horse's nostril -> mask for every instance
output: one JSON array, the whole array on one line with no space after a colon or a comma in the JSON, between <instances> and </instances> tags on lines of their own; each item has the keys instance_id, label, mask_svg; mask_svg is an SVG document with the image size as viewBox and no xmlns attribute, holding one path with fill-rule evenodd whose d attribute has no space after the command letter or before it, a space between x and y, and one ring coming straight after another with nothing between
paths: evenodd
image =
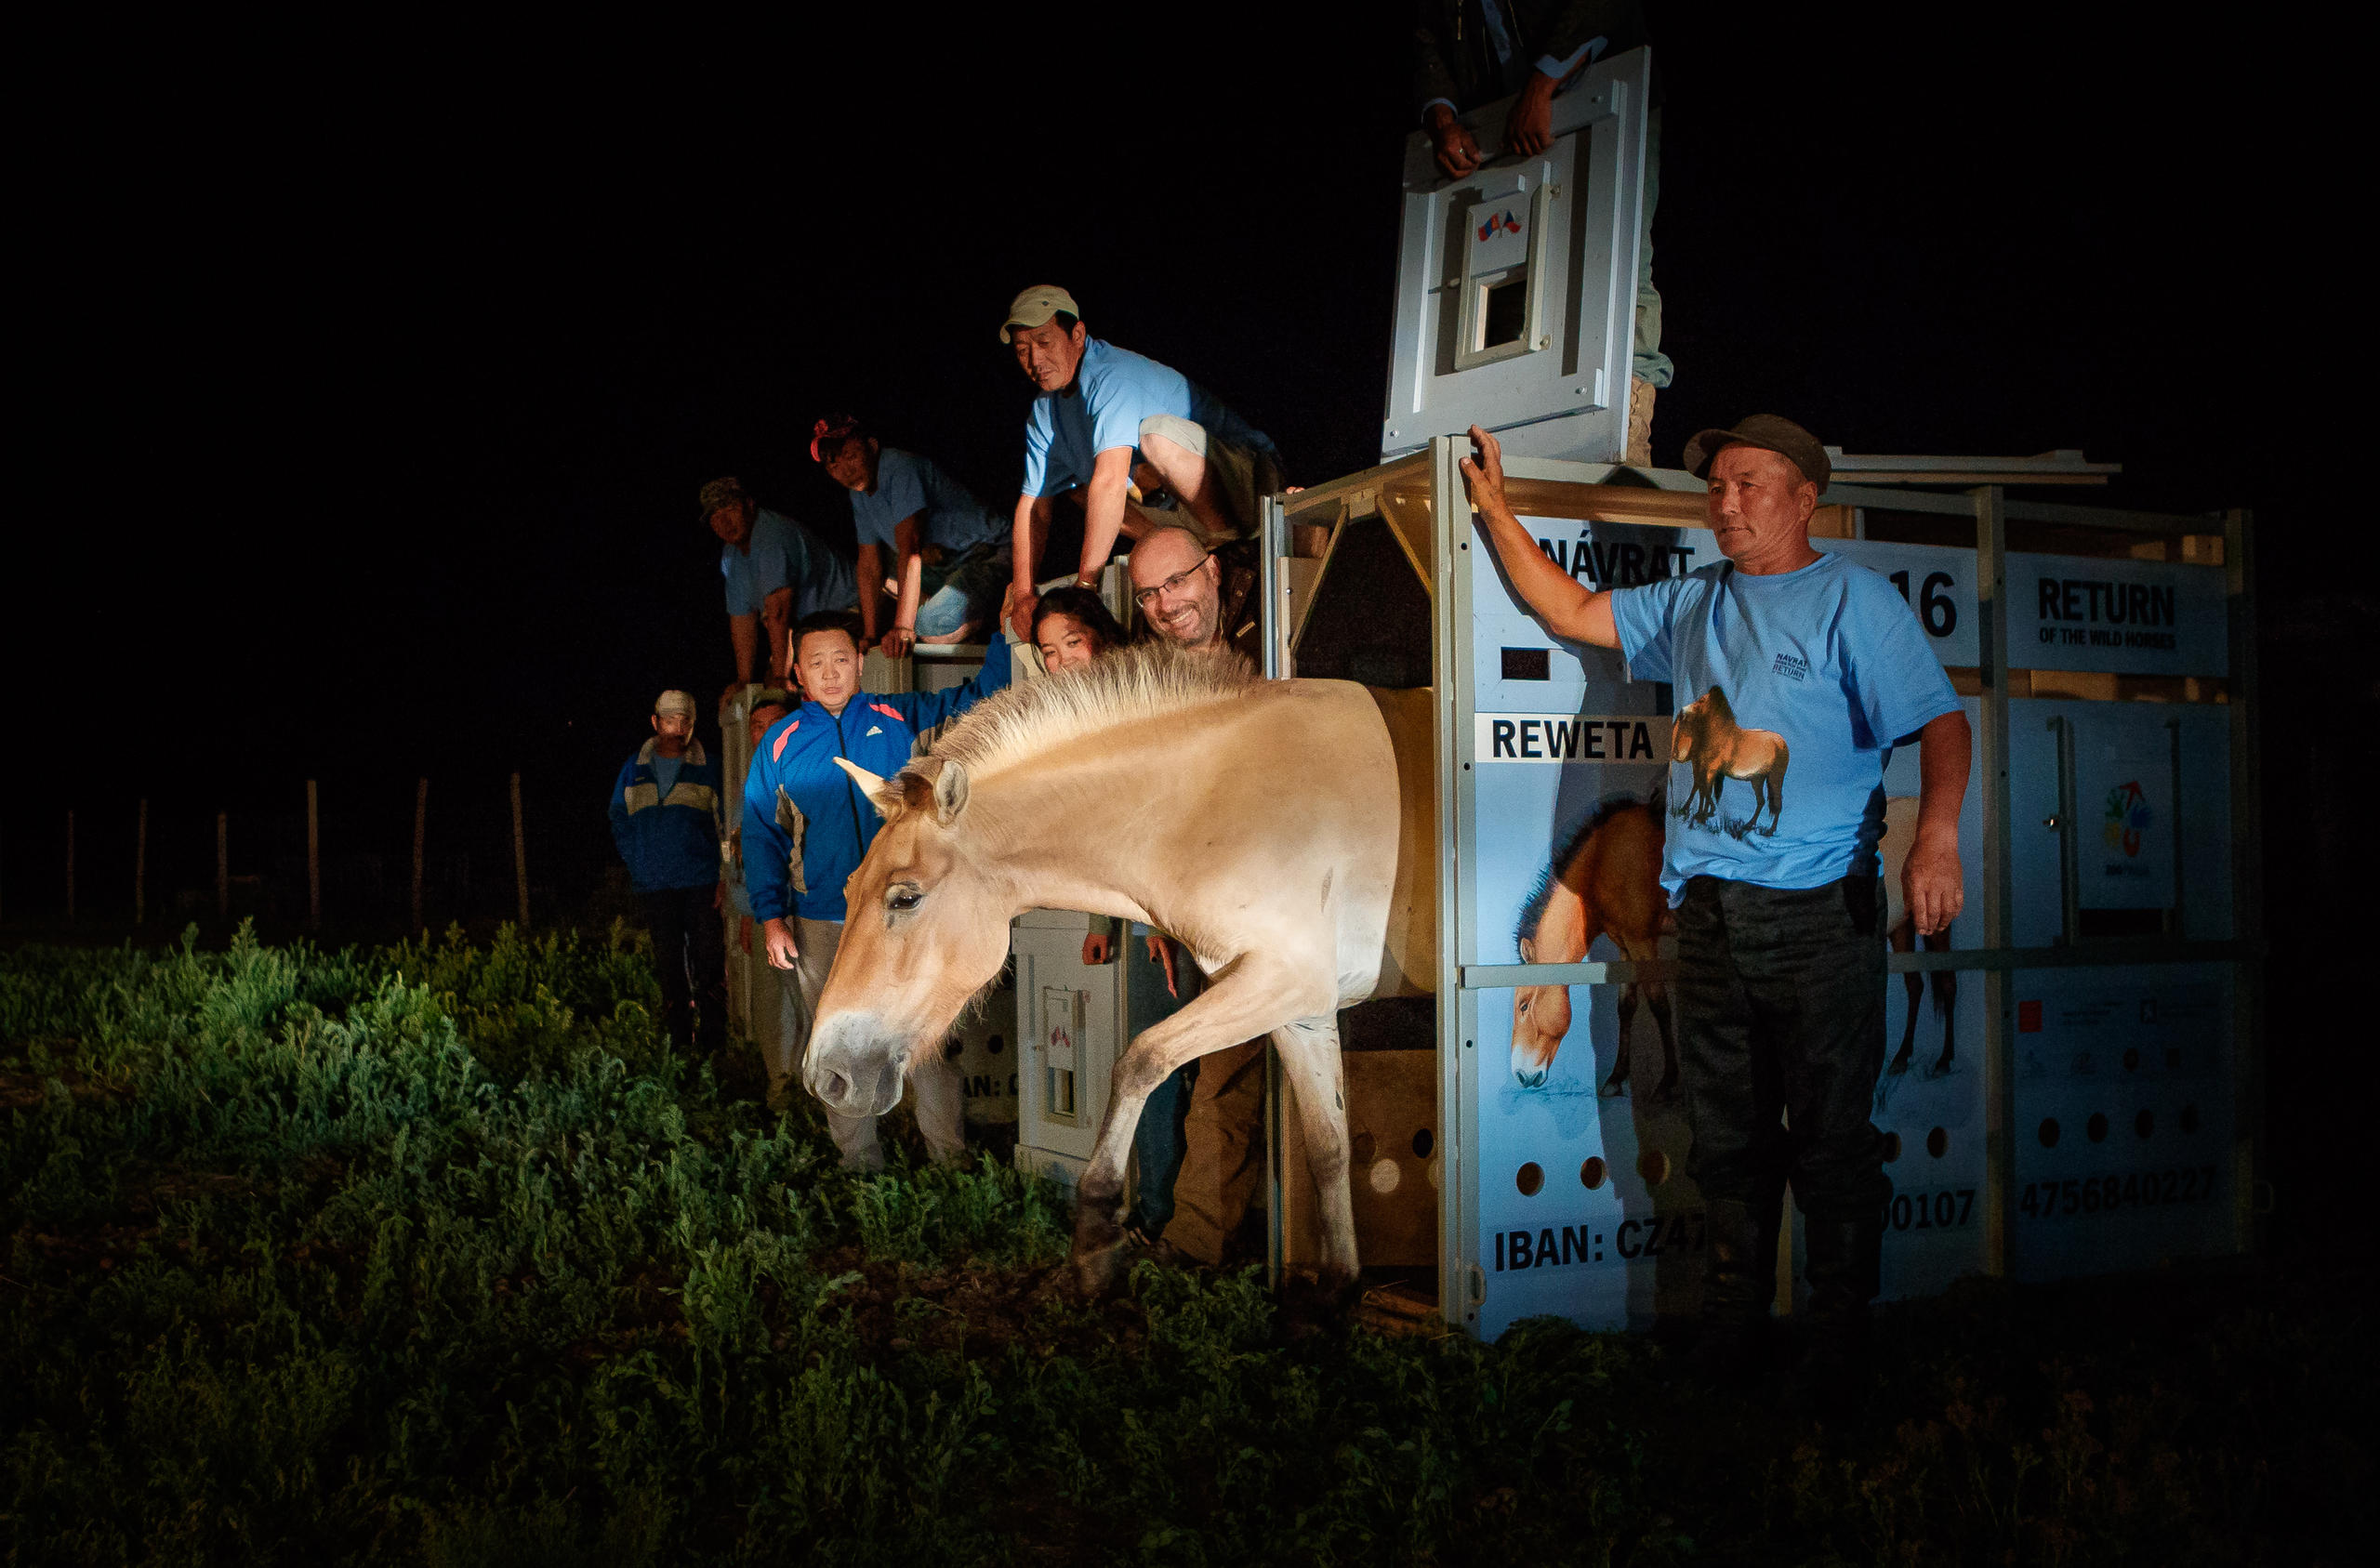
<instances>
[{"instance_id":1,"label":"horse's nostril","mask_svg":"<svg viewBox=\"0 0 2380 1568\"><path fill-rule=\"evenodd\" d=\"M840 1073L829 1074L825 1086L825 1099L831 1103L839 1103L846 1098L849 1090L849 1080Z\"/></svg>"}]
</instances>

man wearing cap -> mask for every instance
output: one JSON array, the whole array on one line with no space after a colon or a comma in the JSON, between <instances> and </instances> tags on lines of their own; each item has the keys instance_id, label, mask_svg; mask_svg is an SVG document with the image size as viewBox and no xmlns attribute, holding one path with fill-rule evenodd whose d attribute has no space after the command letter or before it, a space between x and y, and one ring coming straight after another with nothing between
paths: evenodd
<instances>
[{"instance_id":1,"label":"man wearing cap","mask_svg":"<svg viewBox=\"0 0 2380 1568\"><path fill-rule=\"evenodd\" d=\"M680 1052L714 1052L724 1045L727 1013L724 953L720 915L722 893L721 824L718 769L694 733L696 709L691 694L676 689L663 692L654 705L653 735L622 768L611 795L609 813L615 844L627 866L653 942L653 962L664 1002L664 1024Z\"/></svg>"},{"instance_id":2,"label":"man wearing cap","mask_svg":"<svg viewBox=\"0 0 2380 1568\"><path fill-rule=\"evenodd\" d=\"M1703 430L1687 444L1685 467L1707 481L1707 512L1722 560L1687 574L1631 588L1592 592L1540 553L1506 502L1499 442L1476 428L1462 469L1480 520L1511 583L1555 636L1622 651L1633 679L1673 682L1677 699L1662 878L1677 920L1679 973L1672 988L1693 1147L1690 1166L1707 1206L1706 1280L1698 1369L1718 1382L1743 1382L1759 1374L1785 1182L1807 1220L1808 1352L1792 1377L1797 1402L1833 1405L1854 1399L1864 1364L1868 1304L1878 1289L1883 1211L1891 1192L1869 1106L1884 1058L1884 948L1878 872L1885 763L1897 744L1920 745L1920 823L1902 875L1908 907L1921 933L1945 929L1964 905L1957 827L1973 744L1967 719L1913 613L1885 577L1810 546L1809 521L1831 475L1825 449L1798 424L1757 415L1730 430Z\"/></svg>"},{"instance_id":3,"label":"man wearing cap","mask_svg":"<svg viewBox=\"0 0 2380 1568\"><path fill-rule=\"evenodd\" d=\"M759 506L735 478L726 476L702 485L698 500L706 521L721 543L721 562L737 675L730 693L761 677L759 667L763 636L767 644L767 679L787 679L787 630L796 619L822 611L852 608L859 597L851 567L809 531L777 512Z\"/></svg>"},{"instance_id":4,"label":"man wearing cap","mask_svg":"<svg viewBox=\"0 0 2380 1568\"><path fill-rule=\"evenodd\" d=\"M888 657L903 657L913 643L959 643L992 622L1009 576L1010 526L930 459L900 449L884 447L849 415L817 420L809 450L831 477L849 491L857 542L863 647L880 644ZM889 627L882 627L881 589L889 575L894 603Z\"/></svg>"},{"instance_id":5,"label":"man wearing cap","mask_svg":"<svg viewBox=\"0 0 2380 1568\"><path fill-rule=\"evenodd\" d=\"M1064 288L1038 284L1017 296L999 332L1038 392L1027 417L1025 478L1013 518L1013 569L1003 614L1022 637L1030 638L1035 586L1058 495L1080 488L1085 520L1075 581L1092 588L1119 534L1136 537L1147 525L1128 516L1136 452L1210 546L1253 534L1262 497L1281 489L1277 453L1270 440L1171 367L1089 336L1077 303Z\"/></svg>"}]
</instances>

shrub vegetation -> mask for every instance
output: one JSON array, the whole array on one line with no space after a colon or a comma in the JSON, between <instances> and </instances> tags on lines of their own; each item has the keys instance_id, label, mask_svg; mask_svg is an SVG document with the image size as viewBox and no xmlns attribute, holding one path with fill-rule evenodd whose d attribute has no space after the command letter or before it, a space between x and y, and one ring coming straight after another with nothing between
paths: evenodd
<instances>
[{"instance_id":1,"label":"shrub vegetation","mask_svg":"<svg viewBox=\"0 0 2380 1568\"><path fill-rule=\"evenodd\" d=\"M2274 1561L2316 1560L2372 1533L2371 1351L2353 1313L2259 1278L2020 1293L1989 1284L1884 1316L1882 1381L1863 1419L1829 1430L1680 1386L1654 1342L1533 1323L1493 1345L1353 1330L1289 1343L1254 1272L1208 1277L1141 1264L1123 1300L1084 1307L1056 1288L1067 1228L1058 1193L995 1164L846 1175L809 1111L775 1116L668 1048L646 965L630 941L504 934L484 949L460 939L339 954L238 940L226 952L26 949L0 959L6 1263L0 1271L0 1540L11 1561L317 1563L1071 1562Z\"/></svg>"}]
</instances>

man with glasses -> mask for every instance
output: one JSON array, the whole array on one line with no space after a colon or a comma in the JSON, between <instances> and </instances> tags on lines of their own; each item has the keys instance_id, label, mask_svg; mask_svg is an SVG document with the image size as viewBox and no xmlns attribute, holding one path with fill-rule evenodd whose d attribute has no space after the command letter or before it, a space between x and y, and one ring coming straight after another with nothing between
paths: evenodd
<instances>
[{"instance_id":1,"label":"man with glasses","mask_svg":"<svg viewBox=\"0 0 2380 1568\"><path fill-rule=\"evenodd\" d=\"M1151 1104L1186 1089L1182 1161L1172 1190L1172 1215L1161 1240L1178 1254L1212 1268L1234 1260L1234 1245L1251 1207L1262 1163L1263 1041L1260 1037L1195 1060L1181 1068ZM1255 618L1247 584L1234 596L1222 560L1189 529L1169 523L1151 530L1137 542L1129 559L1136 603L1143 617L1161 639L1190 652L1225 656L1255 652ZM1236 637L1225 628L1244 613L1247 625Z\"/></svg>"},{"instance_id":2,"label":"man with glasses","mask_svg":"<svg viewBox=\"0 0 2380 1568\"><path fill-rule=\"evenodd\" d=\"M1190 529L1169 523L1151 530L1138 541L1129 559L1136 603L1144 619L1162 639L1186 651L1201 652L1236 652L1260 664L1261 641L1253 600L1254 572L1243 565L1230 567Z\"/></svg>"}]
</instances>

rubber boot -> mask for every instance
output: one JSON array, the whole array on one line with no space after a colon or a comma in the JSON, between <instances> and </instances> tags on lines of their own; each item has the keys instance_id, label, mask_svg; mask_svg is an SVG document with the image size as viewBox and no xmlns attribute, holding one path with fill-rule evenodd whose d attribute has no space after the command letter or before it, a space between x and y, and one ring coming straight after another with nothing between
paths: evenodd
<instances>
[{"instance_id":1,"label":"rubber boot","mask_svg":"<svg viewBox=\"0 0 2380 1568\"><path fill-rule=\"evenodd\" d=\"M1805 1277L1809 1289L1805 1351L1787 1385L1788 1406L1800 1414L1841 1416L1857 1408L1865 1392L1870 1371L1870 1305L1880 1288L1882 1219L1871 1218L1859 1219L1807 1220Z\"/></svg>"},{"instance_id":2,"label":"rubber boot","mask_svg":"<svg viewBox=\"0 0 2380 1568\"><path fill-rule=\"evenodd\" d=\"M1649 469L1653 465L1651 447L1651 429L1657 389L1644 380L1632 377L1627 437L1623 458L1625 465Z\"/></svg>"},{"instance_id":3,"label":"rubber boot","mask_svg":"<svg viewBox=\"0 0 2380 1568\"><path fill-rule=\"evenodd\" d=\"M1690 1373L1699 1380L1721 1388L1744 1388L1758 1380L1762 1370L1769 1322L1769 1303L1775 1293L1775 1219L1760 1212L1765 1206L1734 1199L1717 1199L1705 1204L1705 1270L1700 1331L1688 1362Z\"/></svg>"}]
</instances>

